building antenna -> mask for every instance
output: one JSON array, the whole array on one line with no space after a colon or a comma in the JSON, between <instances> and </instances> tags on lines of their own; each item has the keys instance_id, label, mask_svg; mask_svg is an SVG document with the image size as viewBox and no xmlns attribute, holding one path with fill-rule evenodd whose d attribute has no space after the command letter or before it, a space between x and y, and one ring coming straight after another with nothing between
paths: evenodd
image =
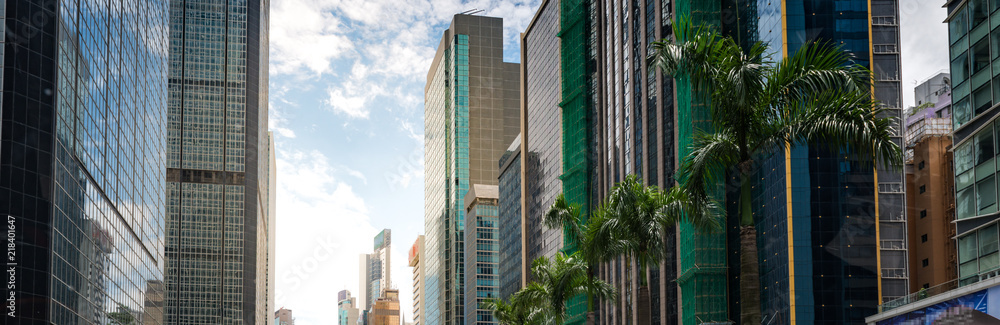
<instances>
[{"instance_id":1,"label":"building antenna","mask_svg":"<svg viewBox=\"0 0 1000 325\"><path fill-rule=\"evenodd\" d=\"M471 9L461 13L463 15L474 15L485 12L484 11L484 10L474 8L472 9Z\"/></svg>"}]
</instances>

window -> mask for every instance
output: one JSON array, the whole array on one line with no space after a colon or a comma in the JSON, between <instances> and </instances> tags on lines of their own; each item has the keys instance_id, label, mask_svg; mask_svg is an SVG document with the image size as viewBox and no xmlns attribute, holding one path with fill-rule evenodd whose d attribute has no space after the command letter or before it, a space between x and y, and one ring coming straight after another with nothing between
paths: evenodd
<instances>
[{"instance_id":1,"label":"window","mask_svg":"<svg viewBox=\"0 0 1000 325\"><path fill-rule=\"evenodd\" d=\"M929 264L929 259L923 259L921 263L922 263L922 267L927 267Z\"/></svg>"},{"instance_id":2,"label":"window","mask_svg":"<svg viewBox=\"0 0 1000 325\"><path fill-rule=\"evenodd\" d=\"M971 50L972 68L972 72L975 73L981 71L986 68L990 67L990 61L991 57L989 51L989 42L988 38L984 38L978 42L973 46Z\"/></svg>"},{"instance_id":3,"label":"window","mask_svg":"<svg viewBox=\"0 0 1000 325\"><path fill-rule=\"evenodd\" d=\"M925 218L927 215L927 210L925 209L926 210L921 210L920 213L920 218Z\"/></svg>"},{"instance_id":4,"label":"window","mask_svg":"<svg viewBox=\"0 0 1000 325\"><path fill-rule=\"evenodd\" d=\"M928 235L927 234L923 234L922 236L921 234L921 243L927 242L928 238Z\"/></svg>"},{"instance_id":5,"label":"window","mask_svg":"<svg viewBox=\"0 0 1000 325\"><path fill-rule=\"evenodd\" d=\"M987 20L989 16L990 10L988 3L988 0L971 0L969 3L969 8L971 12L972 18L972 22L971 26L974 27Z\"/></svg>"},{"instance_id":6,"label":"window","mask_svg":"<svg viewBox=\"0 0 1000 325\"><path fill-rule=\"evenodd\" d=\"M969 97L966 97L956 102L953 106L953 114L954 126L956 129L968 122L971 117L971 107ZM953 72L956 70L952 70ZM956 81L959 79L955 79Z\"/></svg>"},{"instance_id":7,"label":"window","mask_svg":"<svg viewBox=\"0 0 1000 325\"><path fill-rule=\"evenodd\" d=\"M974 116L984 113L992 107L992 90L988 84L977 89L973 94Z\"/></svg>"},{"instance_id":8,"label":"window","mask_svg":"<svg viewBox=\"0 0 1000 325\"><path fill-rule=\"evenodd\" d=\"M968 13L967 8L961 8L956 10L960 11L949 22L950 39L951 43L956 43L959 39L967 34L969 29L968 18Z\"/></svg>"},{"instance_id":9,"label":"window","mask_svg":"<svg viewBox=\"0 0 1000 325\"><path fill-rule=\"evenodd\" d=\"M927 289L929 288L929 283L924 283L922 286L922 288Z\"/></svg>"},{"instance_id":10,"label":"window","mask_svg":"<svg viewBox=\"0 0 1000 325\"><path fill-rule=\"evenodd\" d=\"M921 170L925 168L925 161L921 161L918 165L918 170Z\"/></svg>"},{"instance_id":11,"label":"window","mask_svg":"<svg viewBox=\"0 0 1000 325\"><path fill-rule=\"evenodd\" d=\"M994 145L993 130L987 130L976 135L976 150L975 154L976 160L976 165L978 165L986 162L994 157Z\"/></svg>"},{"instance_id":12,"label":"window","mask_svg":"<svg viewBox=\"0 0 1000 325\"><path fill-rule=\"evenodd\" d=\"M922 194L926 192L926 185L921 185L919 188L919 193Z\"/></svg>"},{"instance_id":13,"label":"window","mask_svg":"<svg viewBox=\"0 0 1000 325\"><path fill-rule=\"evenodd\" d=\"M993 212L997 209L994 206L997 201L996 192L995 176L989 176L989 177L981 181L976 184L976 201L978 209L976 214L979 215L986 213Z\"/></svg>"},{"instance_id":14,"label":"window","mask_svg":"<svg viewBox=\"0 0 1000 325\"><path fill-rule=\"evenodd\" d=\"M957 199L956 218L959 219L975 216L974 193L975 192L973 187L968 188L957 193Z\"/></svg>"},{"instance_id":15,"label":"window","mask_svg":"<svg viewBox=\"0 0 1000 325\"><path fill-rule=\"evenodd\" d=\"M963 82L969 78L971 71L971 67L969 61L969 51L964 52L952 61L951 66L951 72L954 77L953 80L955 83L957 85Z\"/></svg>"},{"instance_id":16,"label":"window","mask_svg":"<svg viewBox=\"0 0 1000 325\"><path fill-rule=\"evenodd\" d=\"M973 161L973 148L970 144L970 142L968 142L955 150L955 158L954 156L955 164L956 174L960 174L971 169L974 166Z\"/></svg>"}]
</instances>

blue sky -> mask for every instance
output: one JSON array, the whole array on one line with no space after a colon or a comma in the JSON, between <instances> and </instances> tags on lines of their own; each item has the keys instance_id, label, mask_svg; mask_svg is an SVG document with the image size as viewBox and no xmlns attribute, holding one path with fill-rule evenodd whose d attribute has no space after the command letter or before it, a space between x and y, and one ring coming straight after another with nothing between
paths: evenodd
<instances>
[{"instance_id":1,"label":"blue sky","mask_svg":"<svg viewBox=\"0 0 1000 325\"><path fill-rule=\"evenodd\" d=\"M482 9L486 15L504 18L507 61L514 62L519 58L517 39L537 9L540 0L519 2L432 0L379 0L357 1L323 0L273 0L271 5L270 58L270 126L275 135L278 170L277 245L277 306L292 309L299 325L336 324L336 293L345 288L358 295L358 254L372 252L373 238L381 228L392 228L392 281L400 289L406 320L412 316L412 269L407 266L407 253L419 233L423 234L423 91L427 71L441 37L454 14L473 9Z\"/></svg>"},{"instance_id":2,"label":"blue sky","mask_svg":"<svg viewBox=\"0 0 1000 325\"><path fill-rule=\"evenodd\" d=\"M525 29L541 0L511 1L405 0L272 0L270 28L270 126L276 137L278 170L277 245L277 306L292 309L299 325L336 324L336 292L347 289L358 295L358 254L372 252L373 238L383 227L392 229L392 280L401 293L405 319L412 317L412 270L407 266L406 253L418 234L423 234L423 89L428 69L443 30L447 28L453 14L481 8L485 15L505 18L505 56L510 63L518 61L517 35ZM901 2L903 57L904 103L912 103L912 86L947 66L945 11L938 0L909 0Z\"/></svg>"}]
</instances>

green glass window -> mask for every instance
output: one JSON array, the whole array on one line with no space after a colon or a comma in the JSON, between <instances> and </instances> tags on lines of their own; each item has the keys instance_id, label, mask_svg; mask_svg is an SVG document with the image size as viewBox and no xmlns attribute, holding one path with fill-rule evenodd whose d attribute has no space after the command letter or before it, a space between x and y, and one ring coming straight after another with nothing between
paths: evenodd
<instances>
[{"instance_id":1,"label":"green glass window","mask_svg":"<svg viewBox=\"0 0 1000 325\"><path fill-rule=\"evenodd\" d=\"M959 55L956 59L952 61L951 66L951 73L953 77L954 82L956 85L968 79L970 75L971 69L969 61L969 50Z\"/></svg>"},{"instance_id":2,"label":"green glass window","mask_svg":"<svg viewBox=\"0 0 1000 325\"><path fill-rule=\"evenodd\" d=\"M955 42L968 33L969 29L968 13L967 8L956 9L960 12L956 14L949 23L950 39L951 42Z\"/></svg>"},{"instance_id":3,"label":"green glass window","mask_svg":"<svg viewBox=\"0 0 1000 325\"><path fill-rule=\"evenodd\" d=\"M987 82L987 84L983 86L978 89L973 93L974 107L975 107L974 116L978 115L983 113L992 107L992 91L990 86Z\"/></svg>"},{"instance_id":4,"label":"green glass window","mask_svg":"<svg viewBox=\"0 0 1000 325\"><path fill-rule=\"evenodd\" d=\"M976 166L985 162L994 157L994 140L993 136L994 134L992 128L987 128L987 129L977 134L975 139L976 145L975 158L976 156Z\"/></svg>"},{"instance_id":5,"label":"green glass window","mask_svg":"<svg viewBox=\"0 0 1000 325\"><path fill-rule=\"evenodd\" d=\"M989 40L988 38L983 38L972 47L972 72L975 73L980 71L990 66L990 58L991 60Z\"/></svg>"},{"instance_id":6,"label":"green glass window","mask_svg":"<svg viewBox=\"0 0 1000 325\"><path fill-rule=\"evenodd\" d=\"M978 249L977 234L974 232L966 236L959 238L958 242L959 248L959 263L963 263L968 262L974 260L979 256Z\"/></svg>"},{"instance_id":7,"label":"green glass window","mask_svg":"<svg viewBox=\"0 0 1000 325\"><path fill-rule=\"evenodd\" d=\"M984 256L989 254L998 252L1000 248L997 243L1000 243L1000 237L998 237L998 227L997 223L979 230L979 238L980 256Z\"/></svg>"},{"instance_id":8,"label":"green glass window","mask_svg":"<svg viewBox=\"0 0 1000 325\"><path fill-rule=\"evenodd\" d=\"M970 187L960 191L957 193L956 212L956 218L961 219L975 216L974 209L975 209L974 200L973 202L974 196L975 188L970 186Z\"/></svg>"},{"instance_id":9,"label":"green glass window","mask_svg":"<svg viewBox=\"0 0 1000 325\"><path fill-rule=\"evenodd\" d=\"M956 173L960 174L970 169L974 166L973 161L973 151L972 140L964 144L956 149L954 155Z\"/></svg>"},{"instance_id":10,"label":"green glass window","mask_svg":"<svg viewBox=\"0 0 1000 325\"><path fill-rule=\"evenodd\" d=\"M971 26L973 27L977 26L988 19L990 11L988 0L969 0L969 8L971 12L972 18L972 22Z\"/></svg>"},{"instance_id":11,"label":"green glass window","mask_svg":"<svg viewBox=\"0 0 1000 325\"><path fill-rule=\"evenodd\" d=\"M995 176L992 175L977 183L976 189L977 215L981 215L987 213L996 212L996 207L995 205L997 200L996 193L997 189L995 181Z\"/></svg>"},{"instance_id":12,"label":"green glass window","mask_svg":"<svg viewBox=\"0 0 1000 325\"><path fill-rule=\"evenodd\" d=\"M970 103L968 97L963 99L956 102L953 107L953 116L955 127L956 129L968 122L971 117Z\"/></svg>"}]
</instances>

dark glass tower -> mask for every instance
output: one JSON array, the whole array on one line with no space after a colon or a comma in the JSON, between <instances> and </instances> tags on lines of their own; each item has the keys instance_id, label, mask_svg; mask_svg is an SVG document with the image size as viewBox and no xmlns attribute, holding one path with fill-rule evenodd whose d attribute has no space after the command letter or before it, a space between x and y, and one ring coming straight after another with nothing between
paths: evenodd
<instances>
[{"instance_id":1,"label":"dark glass tower","mask_svg":"<svg viewBox=\"0 0 1000 325\"><path fill-rule=\"evenodd\" d=\"M167 89L167 32L168 5L166 1L70 1L0 0L0 25L6 29L0 34L0 147L0 214L4 219L8 249L13 244L13 255L7 255L6 268L13 268L14 274L5 273L5 288L13 289L15 310L4 309L3 324L106 324L115 320L146 324L162 324L161 306L164 254L164 147ZM8 287L8 276L13 277L15 288Z\"/></svg>"},{"instance_id":2,"label":"dark glass tower","mask_svg":"<svg viewBox=\"0 0 1000 325\"><path fill-rule=\"evenodd\" d=\"M525 257L522 247L523 240L522 213L522 194L520 136L517 136L499 160L500 174L498 187L499 197L498 239L499 243L499 294L501 299L507 299L524 286L523 275L527 273L522 267Z\"/></svg>"},{"instance_id":3,"label":"dark glass tower","mask_svg":"<svg viewBox=\"0 0 1000 325\"><path fill-rule=\"evenodd\" d=\"M170 2L170 54L167 150L166 273L166 323L172 324L267 324L267 249L269 186L269 145L267 133L267 106L268 0L178 0Z\"/></svg>"}]
</instances>

